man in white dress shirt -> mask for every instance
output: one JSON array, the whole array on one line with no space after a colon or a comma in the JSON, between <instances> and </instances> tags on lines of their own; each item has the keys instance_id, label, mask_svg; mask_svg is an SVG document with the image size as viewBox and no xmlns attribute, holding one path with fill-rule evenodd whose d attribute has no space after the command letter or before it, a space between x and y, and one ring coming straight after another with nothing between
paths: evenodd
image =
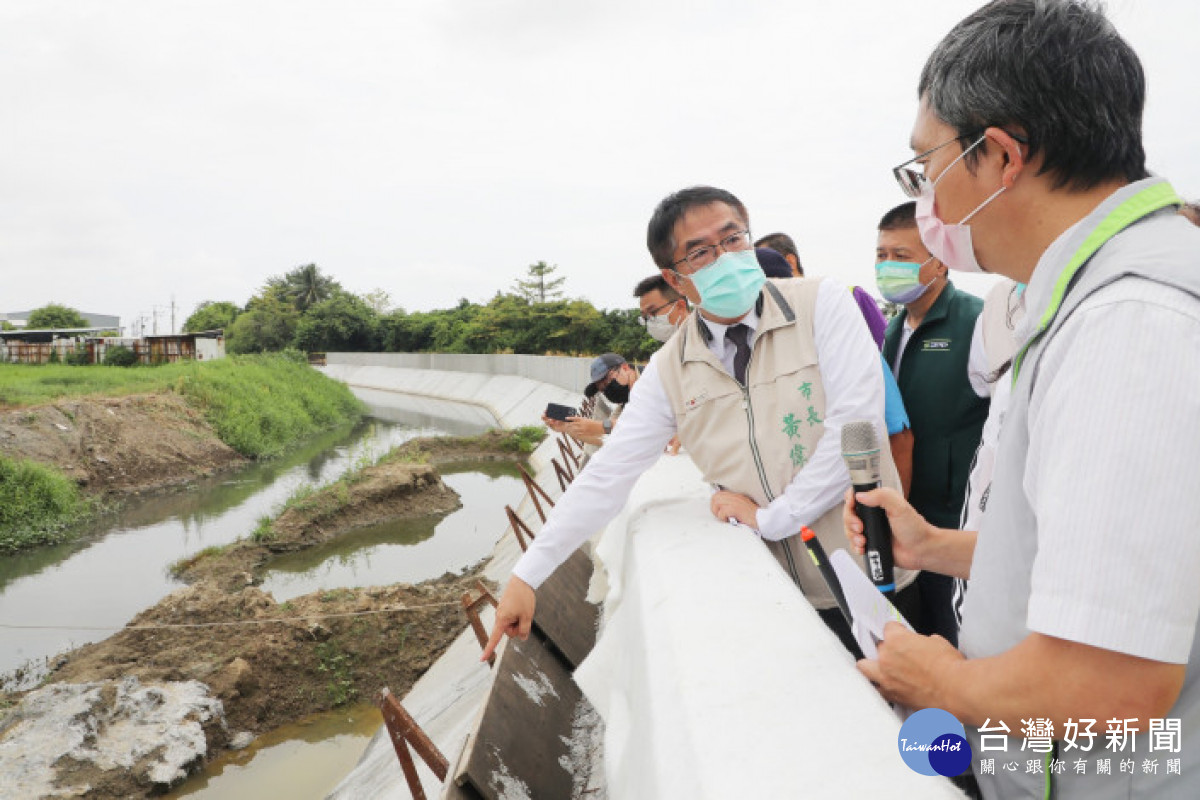
<instances>
[{"instance_id":1,"label":"man in white dress shirt","mask_svg":"<svg viewBox=\"0 0 1200 800\"><path fill-rule=\"evenodd\" d=\"M622 508L636 479L655 461L676 432L708 482L718 488L711 500L711 511L719 520L737 520L743 527L731 527L730 535L758 534L830 626L846 641L850 632L797 535L802 525L813 529L829 551L846 546L841 531L841 502L850 479L840 451L840 429L846 421L869 419L883 432L884 392L878 352L848 291L829 280L766 280L755 258L745 206L729 192L710 187L692 187L668 196L658 206L648 227L648 247L665 280L697 308L651 361L634 388L618 427L555 507L541 533L519 561L501 599L486 658L505 633L527 637L535 606L535 589L586 539L606 525ZM896 605L911 613L914 590L898 592ZM885 482L900 485L885 447ZM897 589L905 590L916 575L902 570L896 576Z\"/></svg>"}]
</instances>

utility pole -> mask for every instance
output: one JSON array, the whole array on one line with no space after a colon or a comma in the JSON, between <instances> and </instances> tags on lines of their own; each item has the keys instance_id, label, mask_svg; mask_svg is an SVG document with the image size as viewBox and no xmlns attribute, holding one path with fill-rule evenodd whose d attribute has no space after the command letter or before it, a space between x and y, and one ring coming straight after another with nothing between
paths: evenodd
<instances>
[{"instance_id":1,"label":"utility pole","mask_svg":"<svg viewBox=\"0 0 1200 800\"><path fill-rule=\"evenodd\" d=\"M157 319L158 315L159 307L155 305L156 306L152 306L152 319L153 323L152 328L152 335L158 335L157 324Z\"/></svg>"},{"instance_id":2,"label":"utility pole","mask_svg":"<svg viewBox=\"0 0 1200 800\"><path fill-rule=\"evenodd\" d=\"M176 319L175 312L176 308L175 297L172 293L171 298L171 333L173 336L176 332Z\"/></svg>"}]
</instances>

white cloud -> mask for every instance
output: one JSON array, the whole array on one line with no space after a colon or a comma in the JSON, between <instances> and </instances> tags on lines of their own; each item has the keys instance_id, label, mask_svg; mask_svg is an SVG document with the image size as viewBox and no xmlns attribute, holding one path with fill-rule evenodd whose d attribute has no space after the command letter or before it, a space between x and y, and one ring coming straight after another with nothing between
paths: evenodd
<instances>
[{"instance_id":1,"label":"white cloud","mask_svg":"<svg viewBox=\"0 0 1200 800\"><path fill-rule=\"evenodd\" d=\"M244 301L269 276L314 261L353 291L382 287L409 310L449 306L462 297L485 301L539 259L559 264L569 292L605 307L631 306L631 286L653 269L644 246L645 224L656 201L680 186L707 181L733 190L749 205L756 233L782 229L797 238L808 271L870 286L874 224L900 198L888 170L906 156L918 71L931 46L965 12L961 2L761 3L570 3L527 0L335 4L324 2L116 2L89 4L29 0L0 9L0 98L9 118L0 149L0 264L4 264L6 307L36 307L53 296L65 303L129 317L176 298L186 311L205 298ZM1151 90L1145 125L1149 162L1188 194L1200 194L1200 163L1191 152L1196 117L1188 71L1200 6L1180 0L1150 4L1112 3L1113 18L1144 58Z\"/></svg>"}]
</instances>

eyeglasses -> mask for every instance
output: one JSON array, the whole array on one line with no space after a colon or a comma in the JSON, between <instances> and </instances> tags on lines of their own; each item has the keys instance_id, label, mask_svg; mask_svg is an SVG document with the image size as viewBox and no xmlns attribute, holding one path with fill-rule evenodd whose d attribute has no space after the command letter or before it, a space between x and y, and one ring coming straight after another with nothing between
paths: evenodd
<instances>
[{"instance_id":1,"label":"eyeglasses","mask_svg":"<svg viewBox=\"0 0 1200 800\"><path fill-rule=\"evenodd\" d=\"M934 153L951 144L975 135L971 134L957 136L921 153L891 170L903 193L910 198L919 198L929 181L923 171L927 159ZM963 151L963 155L982 141L982 136L971 147ZM920 165L922 172L909 166L915 164Z\"/></svg>"},{"instance_id":2,"label":"eyeglasses","mask_svg":"<svg viewBox=\"0 0 1200 800\"><path fill-rule=\"evenodd\" d=\"M717 259L721 251L732 252L744 250L750 247L750 235L748 230L742 230L725 236L715 245L709 245L698 247L690 251L684 258L672 263L673 268L685 262L689 269L685 272L675 270L678 274L690 275L711 264Z\"/></svg>"},{"instance_id":3,"label":"eyeglasses","mask_svg":"<svg viewBox=\"0 0 1200 800\"><path fill-rule=\"evenodd\" d=\"M637 321L644 327L650 319L657 316L665 309L669 308L678 301L669 301L641 313Z\"/></svg>"},{"instance_id":4,"label":"eyeglasses","mask_svg":"<svg viewBox=\"0 0 1200 800\"><path fill-rule=\"evenodd\" d=\"M927 160L932 154L954 142L973 138L977 139L960 154L950 166L951 166L984 141L986 128L971 133L959 135L936 146L893 168L893 175L905 195L911 198L919 198L929 183L929 179L923 172L909 167L915 163L923 169ZM1027 138L1004 131L1019 144L1028 144Z\"/></svg>"}]
</instances>

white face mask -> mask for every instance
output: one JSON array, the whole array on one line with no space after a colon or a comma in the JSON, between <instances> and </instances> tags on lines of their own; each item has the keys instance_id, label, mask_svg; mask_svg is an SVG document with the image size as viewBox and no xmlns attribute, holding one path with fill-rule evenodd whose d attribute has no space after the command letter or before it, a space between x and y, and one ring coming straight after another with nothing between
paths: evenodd
<instances>
[{"instance_id":1,"label":"white face mask","mask_svg":"<svg viewBox=\"0 0 1200 800\"><path fill-rule=\"evenodd\" d=\"M665 313L650 318L646 320L646 329L648 334L657 341L664 343L670 339L677 327L669 321L669 313Z\"/></svg>"}]
</instances>

